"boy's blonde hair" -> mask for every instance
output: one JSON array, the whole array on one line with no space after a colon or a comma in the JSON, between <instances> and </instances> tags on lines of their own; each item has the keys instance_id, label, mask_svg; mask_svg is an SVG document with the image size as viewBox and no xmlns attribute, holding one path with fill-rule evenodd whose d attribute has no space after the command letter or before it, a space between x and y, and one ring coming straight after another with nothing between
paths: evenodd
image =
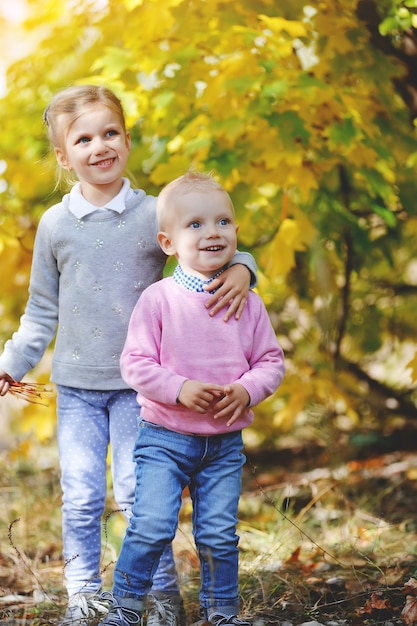
<instances>
[{"instance_id":1,"label":"boy's blonde hair","mask_svg":"<svg viewBox=\"0 0 417 626\"><path fill-rule=\"evenodd\" d=\"M47 127L47 131L48 137L53 147L65 151L65 138L68 131L73 122L81 115L86 107L95 104L102 104L109 108L117 116L124 131L126 134L126 127L124 110L120 100L110 89L104 86L90 85L81 85L67 88L56 94L50 103L46 108L43 115L43 120ZM58 185L60 181L67 177L67 182L73 182L71 175L67 176L65 171L60 167L58 169Z\"/></svg>"},{"instance_id":2,"label":"boy's blonde hair","mask_svg":"<svg viewBox=\"0 0 417 626\"><path fill-rule=\"evenodd\" d=\"M158 197L156 210L159 227L162 231L166 226L167 222L170 215L169 210L174 199L178 196L184 195L192 191L210 192L219 191L226 195L230 203L231 208L234 215L234 209L232 201L229 195L222 185L213 178L211 174L200 172L194 169L189 169L185 174L175 179L166 185L161 191Z\"/></svg>"}]
</instances>

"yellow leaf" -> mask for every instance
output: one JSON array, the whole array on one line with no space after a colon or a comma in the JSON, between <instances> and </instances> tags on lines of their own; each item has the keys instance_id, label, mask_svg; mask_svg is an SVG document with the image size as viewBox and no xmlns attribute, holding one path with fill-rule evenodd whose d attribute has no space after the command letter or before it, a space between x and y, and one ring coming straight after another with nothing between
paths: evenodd
<instances>
[{"instance_id":1,"label":"yellow leaf","mask_svg":"<svg viewBox=\"0 0 417 626\"><path fill-rule=\"evenodd\" d=\"M307 201L312 190L314 189L318 189L319 186L318 181L311 168L307 166L303 166L299 168L295 168L292 173L289 177L288 182L289 186L297 186L301 194L304 201Z\"/></svg>"},{"instance_id":2,"label":"yellow leaf","mask_svg":"<svg viewBox=\"0 0 417 626\"><path fill-rule=\"evenodd\" d=\"M19 431L23 433L32 433L36 435L37 439L41 442L51 440L54 436L56 424L55 413L55 402L49 400L49 406L37 405L32 404L24 408L19 424Z\"/></svg>"},{"instance_id":3,"label":"yellow leaf","mask_svg":"<svg viewBox=\"0 0 417 626\"><path fill-rule=\"evenodd\" d=\"M258 192L259 190L260 194L267 198L271 198L275 197L278 191L278 186L272 182L268 182L258 187Z\"/></svg>"},{"instance_id":4,"label":"yellow leaf","mask_svg":"<svg viewBox=\"0 0 417 626\"><path fill-rule=\"evenodd\" d=\"M159 186L167 183L179 176L183 175L191 165L190 159L183 155L179 155L175 154L168 162L157 165L150 176L151 182Z\"/></svg>"},{"instance_id":5,"label":"yellow leaf","mask_svg":"<svg viewBox=\"0 0 417 626\"><path fill-rule=\"evenodd\" d=\"M287 20L281 17L271 17L262 14L258 16L261 21L265 24L265 26L274 32L277 33L284 31L293 38L305 36L307 32L306 27L303 23L297 21L293 21Z\"/></svg>"},{"instance_id":6,"label":"yellow leaf","mask_svg":"<svg viewBox=\"0 0 417 626\"><path fill-rule=\"evenodd\" d=\"M107 46L103 54L92 64L92 72L106 68L109 77L117 77L132 64L133 59L130 52L119 47Z\"/></svg>"},{"instance_id":7,"label":"yellow leaf","mask_svg":"<svg viewBox=\"0 0 417 626\"><path fill-rule=\"evenodd\" d=\"M411 373L412 383L417 382L417 352L416 352L413 358L406 364L406 368L411 369Z\"/></svg>"},{"instance_id":8,"label":"yellow leaf","mask_svg":"<svg viewBox=\"0 0 417 626\"><path fill-rule=\"evenodd\" d=\"M301 235L302 242L308 247L312 246L314 242L320 236L317 229L306 214L297 206L293 203L289 201L289 206L288 211L293 215L296 222L299 228Z\"/></svg>"},{"instance_id":9,"label":"yellow leaf","mask_svg":"<svg viewBox=\"0 0 417 626\"><path fill-rule=\"evenodd\" d=\"M24 439L18 443L8 452L8 456L11 462L15 463L23 459L28 459L30 451L32 447L32 442L28 439Z\"/></svg>"},{"instance_id":10,"label":"yellow leaf","mask_svg":"<svg viewBox=\"0 0 417 626\"><path fill-rule=\"evenodd\" d=\"M261 257L261 263L264 265L266 274L273 278L282 275L286 275L295 265L295 252L305 250L302 234L296 221L291 219L284 219L277 233Z\"/></svg>"}]
</instances>

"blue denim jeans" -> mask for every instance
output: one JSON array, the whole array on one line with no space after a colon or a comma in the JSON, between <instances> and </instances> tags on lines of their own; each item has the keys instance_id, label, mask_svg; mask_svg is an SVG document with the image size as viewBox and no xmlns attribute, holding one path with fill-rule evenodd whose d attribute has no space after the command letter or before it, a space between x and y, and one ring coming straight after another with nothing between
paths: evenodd
<instances>
[{"instance_id":1,"label":"blue denim jeans","mask_svg":"<svg viewBox=\"0 0 417 626\"><path fill-rule=\"evenodd\" d=\"M136 464L136 485L135 500L129 525L115 569L113 593L124 606L133 606L135 601L141 601L149 590L162 551L175 538L183 489L188 485L193 505L192 523L195 541L200 559L201 573L200 604L207 609L214 607L234 607L238 614L238 536L236 532L238 504L240 495L242 467L246 459L242 452L242 436L240 431L214 436L206 437L182 434L142 421L140 426L134 453Z\"/></svg>"},{"instance_id":2,"label":"blue denim jeans","mask_svg":"<svg viewBox=\"0 0 417 626\"><path fill-rule=\"evenodd\" d=\"M101 586L101 548L101 519L104 509L107 487L106 480L108 447L111 443L111 466L114 496L119 507L129 521L134 498L135 482L135 464L132 457L134 445L137 437L140 411L135 392L131 390L99 391L76 389L64 386L58 386L57 410L58 414L58 441L61 471L61 483L63 494L62 521L63 552L66 563L65 572L68 595L80 592L96 592ZM168 546L161 559L161 563L154 579L154 590L170 593L179 593L176 573L171 546Z\"/></svg>"}]
</instances>

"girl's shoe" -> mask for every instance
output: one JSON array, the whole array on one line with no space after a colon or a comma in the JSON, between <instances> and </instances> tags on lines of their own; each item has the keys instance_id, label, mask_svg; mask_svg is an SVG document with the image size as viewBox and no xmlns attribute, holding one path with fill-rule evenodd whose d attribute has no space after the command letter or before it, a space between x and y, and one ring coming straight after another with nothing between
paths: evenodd
<instances>
[{"instance_id":1,"label":"girl's shoe","mask_svg":"<svg viewBox=\"0 0 417 626\"><path fill-rule=\"evenodd\" d=\"M102 601L101 593L88 593L80 592L70 597L63 621L60 622L59 626L87 626L91 623L90 620L95 617L106 614L108 610L107 604Z\"/></svg>"}]
</instances>

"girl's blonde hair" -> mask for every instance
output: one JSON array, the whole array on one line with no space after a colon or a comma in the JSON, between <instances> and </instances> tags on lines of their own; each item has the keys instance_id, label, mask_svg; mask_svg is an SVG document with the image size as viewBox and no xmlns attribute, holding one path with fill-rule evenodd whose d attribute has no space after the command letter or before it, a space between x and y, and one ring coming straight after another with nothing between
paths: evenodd
<instances>
[{"instance_id":1,"label":"girl's blonde hair","mask_svg":"<svg viewBox=\"0 0 417 626\"><path fill-rule=\"evenodd\" d=\"M104 86L88 85L81 85L67 88L56 94L45 110L43 116L43 120L46 125L48 137L53 147L65 150L65 139L67 132L72 124L83 112L86 107L96 104L103 104L116 114L125 133L126 133L126 127L124 110L120 100L110 89ZM58 166L57 187L64 178L69 183L74 182L70 174Z\"/></svg>"}]
</instances>

